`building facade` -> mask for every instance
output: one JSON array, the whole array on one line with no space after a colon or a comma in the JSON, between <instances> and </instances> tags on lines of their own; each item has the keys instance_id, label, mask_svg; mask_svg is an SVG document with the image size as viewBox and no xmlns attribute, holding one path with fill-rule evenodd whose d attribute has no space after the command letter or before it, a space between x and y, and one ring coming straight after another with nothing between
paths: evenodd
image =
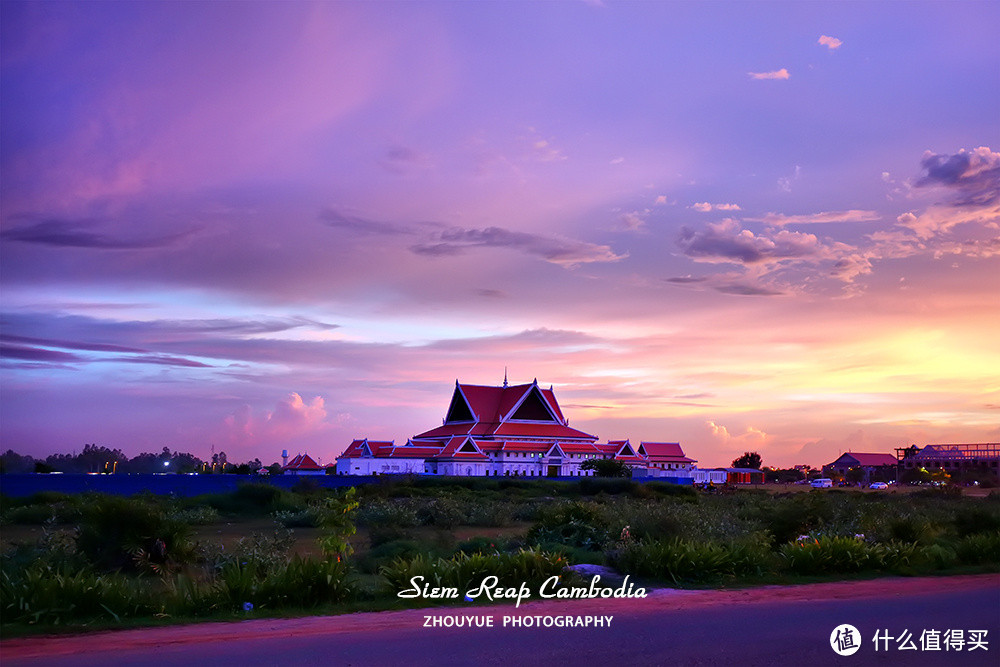
<instances>
[{"instance_id":1,"label":"building facade","mask_svg":"<svg viewBox=\"0 0 1000 667\"><path fill-rule=\"evenodd\" d=\"M843 454L834 461L824 466L823 471L826 476L837 475L850 480L853 475L857 477L855 481L865 484L877 481L886 482L897 480L898 472L898 460L893 454L874 453L848 452Z\"/></svg>"},{"instance_id":2,"label":"building facade","mask_svg":"<svg viewBox=\"0 0 1000 667\"><path fill-rule=\"evenodd\" d=\"M942 470L946 472L957 481L990 481L994 483L1000 482L1000 443L978 443L976 444L940 444L928 445L922 448L915 446L897 449L897 455L900 459L899 464L902 471L923 470L927 471Z\"/></svg>"}]
</instances>

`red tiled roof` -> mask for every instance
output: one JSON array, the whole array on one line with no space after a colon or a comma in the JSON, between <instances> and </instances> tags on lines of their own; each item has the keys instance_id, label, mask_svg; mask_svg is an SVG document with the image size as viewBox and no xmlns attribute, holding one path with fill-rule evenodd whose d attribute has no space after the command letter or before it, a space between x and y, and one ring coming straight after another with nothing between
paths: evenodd
<instances>
[{"instance_id":1,"label":"red tiled roof","mask_svg":"<svg viewBox=\"0 0 1000 667\"><path fill-rule=\"evenodd\" d=\"M393 458L427 458L435 456L442 450L438 447L418 447L412 446L408 447L402 446L393 448L386 456Z\"/></svg>"},{"instance_id":2,"label":"red tiled roof","mask_svg":"<svg viewBox=\"0 0 1000 667\"><path fill-rule=\"evenodd\" d=\"M549 450L554 443L548 442L513 441L504 441L499 451L524 452L539 452L543 453Z\"/></svg>"},{"instance_id":3,"label":"red tiled roof","mask_svg":"<svg viewBox=\"0 0 1000 667\"><path fill-rule=\"evenodd\" d=\"M561 441L565 439L596 440L596 437L575 429L558 424L530 423L519 423L507 422L496 427L492 434L497 436L520 437L540 437L557 439Z\"/></svg>"},{"instance_id":4,"label":"red tiled roof","mask_svg":"<svg viewBox=\"0 0 1000 667\"><path fill-rule=\"evenodd\" d=\"M534 383L504 387L457 384L455 392L464 397L477 421L473 423L465 422L450 422L415 436L414 439L441 439L459 435L467 435L487 437L537 437L541 439L596 440L596 437L566 426L562 412L551 389L542 389ZM551 420L500 422L511 413L518 404L536 390L555 417Z\"/></svg>"},{"instance_id":5,"label":"red tiled roof","mask_svg":"<svg viewBox=\"0 0 1000 667\"><path fill-rule=\"evenodd\" d=\"M679 443L669 443L647 442L640 442L640 447L645 453L651 462L694 462L694 460L685 456L681 448Z\"/></svg>"},{"instance_id":6,"label":"red tiled roof","mask_svg":"<svg viewBox=\"0 0 1000 667\"><path fill-rule=\"evenodd\" d=\"M316 463L308 454L299 454L283 467L283 470L322 470L324 468Z\"/></svg>"},{"instance_id":7,"label":"red tiled roof","mask_svg":"<svg viewBox=\"0 0 1000 667\"><path fill-rule=\"evenodd\" d=\"M472 439L465 436L457 436L450 439L443 449L437 454L431 458L438 460L474 460L487 461L488 457L484 454L478 451L474 452L467 452L459 451L467 442L476 448L476 444Z\"/></svg>"},{"instance_id":8,"label":"red tiled roof","mask_svg":"<svg viewBox=\"0 0 1000 667\"><path fill-rule=\"evenodd\" d=\"M874 453L864 453L848 452L841 455L834 463L835 464L846 457L851 457L861 466L895 466L898 462L896 457L890 454Z\"/></svg>"},{"instance_id":9,"label":"red tiled roof","mask_svg":"<svg viewBox=\"0 0 1000 667\"><path fill-rule=\"evenodd\" d=\"M592 443L572 442L559 442L558 444L565 453L576 453L599 454L603 454L604 452L600 447Z\"/></svg>"}]
</instances>

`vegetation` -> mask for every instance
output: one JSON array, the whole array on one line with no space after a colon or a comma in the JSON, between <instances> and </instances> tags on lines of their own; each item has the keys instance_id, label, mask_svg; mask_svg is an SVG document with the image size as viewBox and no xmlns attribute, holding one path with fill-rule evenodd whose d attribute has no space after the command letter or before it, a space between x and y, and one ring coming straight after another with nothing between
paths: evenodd
<instances>
[{"instance_id":1,"label":"vegetation","mask_svg":"<svg viewBox=\"0 0 1000 667\"><path fill-rule=\"evenodd\" d=\"M451 480L391 478L339 493L306 482L288 490L264 484L245 484L233 492L182 499L147 494L126 499L98 494L70 495L44 492L27 498L0 498L5 543L0 561L0 611L5 634L29 626L109 624L146 619L245 616L317 609L380 608L403 604L395 595L416 575L432 585L467 589L491 574L506 585L535 587L570 563L603 563L647 581L676 585L748 584L758 581L793 581L798 577L998 571L1000 567L1000 494L971 499L947 486L908 493L819 490L772 494L756 489L707 494L672 484L594 477L572 482L497 478Z\"/></svg>"},{"instance_id":2,"label":"vegetation","mask_svg":"<svg viewBox=\"0 0 1000 667\"><path fill-rule=\"evenodd\" d=\"M762 464L762 457L756 452L745 452L743 455L732 461L732 467L737 468L743 468L760 469Z\"/></svg>"},{"instance_id":3,"label":"vegetation","mask_svg":"<svg viewBox=\"0 0 1000 667\"><path fill-rule=\"evenodd\" d=\"M627 478L631 477L632 472L630 467L623 462L615 459L588 459L580 465L581 470L588 471L592 470L597 477L623 477Z\"/></svg>"}]
</instances>

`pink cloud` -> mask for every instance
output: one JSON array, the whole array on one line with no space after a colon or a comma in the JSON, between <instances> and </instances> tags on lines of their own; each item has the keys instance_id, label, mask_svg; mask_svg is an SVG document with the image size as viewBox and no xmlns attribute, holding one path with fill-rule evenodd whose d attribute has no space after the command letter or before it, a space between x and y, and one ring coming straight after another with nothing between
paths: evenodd
<instances>
[{"instance_id":1,"label":"pink cloud","mask_svg":"<svg viewBox=\"0 0 1000 667\"><path fill-rule=\"evenodd\" d=\"M820 44L826 46L832 51L838 49L842 46L843 42L839 39L829 36L825 35L821 35L817 42Z\"/></svg>"},{"instance_id":2,"label":"pink cloud","mask_svg":"<svg viewBox=\"0 0 1000 667\"><path fill-rule=\"evenodd\" d=\"M786 80L790 78L790 74L786 68L783 68L779 70L767 72L748 72L748 76L752 79L757 80Z\"/></svg>"}]
</instances>

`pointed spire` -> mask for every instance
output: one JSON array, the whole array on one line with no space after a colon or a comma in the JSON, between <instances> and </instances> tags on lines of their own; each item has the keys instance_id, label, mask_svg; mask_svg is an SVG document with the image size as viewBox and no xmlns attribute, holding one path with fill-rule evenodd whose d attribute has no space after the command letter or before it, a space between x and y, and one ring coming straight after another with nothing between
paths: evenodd
<instances>
[{"instance_id":1,"label":"pointed spire","mask_svg":"<svg viewBox=\"0 0 1000 667\"><path fill-rule=\"evenodd\" d=\"M504 388L507 388L508 386L507 367L505 366L504 376L503 385Z\"/></svg>"}]
</instances>

